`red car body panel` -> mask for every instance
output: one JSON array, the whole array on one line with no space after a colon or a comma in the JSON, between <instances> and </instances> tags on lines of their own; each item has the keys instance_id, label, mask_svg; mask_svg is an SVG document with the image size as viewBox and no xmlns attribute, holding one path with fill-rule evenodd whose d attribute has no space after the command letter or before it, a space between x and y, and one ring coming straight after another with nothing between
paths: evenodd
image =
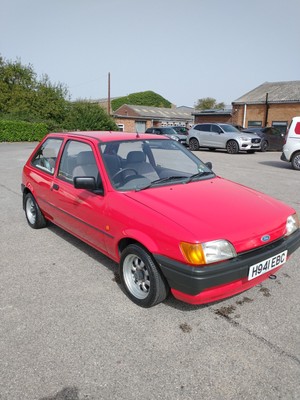
<instances>
[{"instance_id":1,"label":"red car body panel","mask_svg":"<svg viewBox=\"0 0 300 400\"><path fill-rule=\"evenodd\" d=\"M23 187L32 193L46 218L71 233L116 261L120 262L120 242L128 240L139 242L151 253L187 265L192 271L194 266L188 264L180 249L179 242L201 243L221 239L229 241L234 247L238 255L261 248L264 244L262 238L268 234L270 244L285 236L286 230L286 219L295 212L292 208L264 194L219 177L183 184L161 186L139 191L118 191L113 188L108 177L98 146L101 140L117 141L125 138L131 140L139 138L156 139L156 135L143 135L101 132L84 132L86 133L52 134L47 137L59 137L65 140L77 138L90 144L94 152L96 161L103 181L104 195L81 189L76 189L72 184L63 181L57 177L59 162L64 143L58 153L58 161L53 175L37 169L31 163L35 150L24 167L22 179ZM174 297L194 305L222 299L252 287L269 276L273 271L250 281L244 276L236 280L207 288L196 294L186 293L171 286Z\"/></svg>"}]
</instances>

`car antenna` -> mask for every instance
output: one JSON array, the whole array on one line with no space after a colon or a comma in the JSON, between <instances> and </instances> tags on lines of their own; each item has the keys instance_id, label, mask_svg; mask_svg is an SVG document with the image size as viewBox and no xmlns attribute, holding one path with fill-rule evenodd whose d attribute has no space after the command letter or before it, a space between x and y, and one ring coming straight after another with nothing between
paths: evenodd
<instances>
[{"instance_id":1,"label":"car antenna","mask_svg":"<svg viewBox=\"0 0 300 400\"><path fill-rule=\"evenodd\" d=\"M136 138L140 138L139 134L140 133L136 132Z\"/></svg>"}]
</instances>

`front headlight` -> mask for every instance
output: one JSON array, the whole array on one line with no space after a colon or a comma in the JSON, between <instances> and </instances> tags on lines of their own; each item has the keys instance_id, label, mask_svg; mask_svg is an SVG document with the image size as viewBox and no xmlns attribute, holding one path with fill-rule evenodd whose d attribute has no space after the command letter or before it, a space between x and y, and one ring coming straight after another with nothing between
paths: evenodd
<instances>
[{"instance_id":1,"label":"front headlight","mask_svg":"<svg viewBox=\"0 0 300 400\"><path fill-rule=\"evenodd\" d=\"M209 264L217 262L236 257L236 252L232 244L225 240L217 240L203 243L195 244L185 242L181 242L180 246L182 253L189 263L196 265L202 265Z\"/></svg>"},{"instance_id":2,"label":"front headlight","mask_svg":"<svg viewBox=\"0 0 300 400\"><path fill-rule=\"evenodd\" d=\"M287 218L286 225L286 232L285 236L289 236L290 235L294 232L299 228L299 220L297 215L296 213L292 215L291 215Z\"/></svg>"},{"instance_id":3,"label":"front headlight","mask_svg":"<svg viewBox=\"0 0 300 400\"><path fill-rule=\"evenodd\" d=\"M247 143L250 139L247 137L241 137L242 142L243 141L247 141Z\"/></svg>"}]
</instances>

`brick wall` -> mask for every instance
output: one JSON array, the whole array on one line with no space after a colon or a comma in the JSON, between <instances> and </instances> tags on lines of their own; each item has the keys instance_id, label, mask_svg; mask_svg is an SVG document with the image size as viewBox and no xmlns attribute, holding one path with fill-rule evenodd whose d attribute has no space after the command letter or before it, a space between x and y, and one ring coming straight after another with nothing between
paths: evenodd
<instances>
[{"instance_id":1,"label":"brick wall","mask_svg":"<svg viewBox=\"0 0 300 400\"><path fill-rule=\"evenodd\" d=\"M209 123L213 122L218 123L231 123L232 117L231 119L231 115L195 115L195 124L200 123Z\"/></svg>"},{"instance_id":2,"label":"brick wall","mask_svg":"<svg viewBox=\"0 0 300 400\"><path fill-rule=\"evenodd\" d=\"M274 121L278 121L287 122L288 126L293 117L300 115L300 104L295 103L293 104L269 104L267 125L271 126ZM265 125L266 109L266 105L262 104L260 105L247 105L246 112L245 127L247 127L249 121L261 121L263 126ZM233 104L232 117L232 123L237 124L243 125L244 115L244 105L237 105Z\"/></svg>"}]
</instances>

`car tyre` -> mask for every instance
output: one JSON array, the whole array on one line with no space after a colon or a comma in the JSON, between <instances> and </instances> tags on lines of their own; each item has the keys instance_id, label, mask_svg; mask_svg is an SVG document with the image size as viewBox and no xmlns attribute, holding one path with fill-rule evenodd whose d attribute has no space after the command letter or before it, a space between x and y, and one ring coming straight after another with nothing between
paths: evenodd
<instances>
[{"instance_id":1,"label":"car tyre","mask_svg":"<svg viewBox=\"0 0 300 400\"><path fill-rule=\"evenodd\" d=\"M229 154L237 154L239 152L239 148L238 143L234 140L230 140L227 142L226 149Z\"/></svg>"},{"instance_id":2,"label":"car tyre","mask_svg":"<svg viewBox=\"0 0 300 400\"><path fill-rule=\"evenodd\" d=\"M44 228L47 224L47 222L42 213L32 194L31 193L27 193L24 199L24 208L27 221L31 228L36 229Z\"/></svg>"},{"instance_id":3,"label":"car tyre","mask_svg":"<svg viewBox=\"0 0 300 400\"><path fill-rule=\"evenodd\" d=\"M199 150L199 141L195 138L191 138L189 142L189 146L192 151L196 151Z\"/></svg>"},{"instance_id":4,"label":"car tyre","mask_svg":"<svg viewBox=\"0 0 300 400\"><path fill-rule=\"evenodd\" d=\"M151 307L163 301L167 297L169 290L168 286L165 280L150 253L139 245L131 244L122 251L120 263L120 279L126 294L134 303L142 307L147 308Z\"/></svg>"},{"instance_id":5,"label":"car tyre","mask_svg":"<svg viewBox=\"0 0 300 400\"><path fill-rule=\"evenodd\" d=\"M265 140L263 140L261 144L261 152L266 152L268 148L268 142Z\"/></svg>"},{"instance_id":6,"label":"car tyre","mask_svg":"<svg viewBox=\"0 0 300 400\"><path fill-rule=\"evenodd\" d=\"M296 152L295 155L294 153L291 159L291 164L293 168L293 169L298 170L300 170L300 152Z\"/></svg>"}]
</instances>

